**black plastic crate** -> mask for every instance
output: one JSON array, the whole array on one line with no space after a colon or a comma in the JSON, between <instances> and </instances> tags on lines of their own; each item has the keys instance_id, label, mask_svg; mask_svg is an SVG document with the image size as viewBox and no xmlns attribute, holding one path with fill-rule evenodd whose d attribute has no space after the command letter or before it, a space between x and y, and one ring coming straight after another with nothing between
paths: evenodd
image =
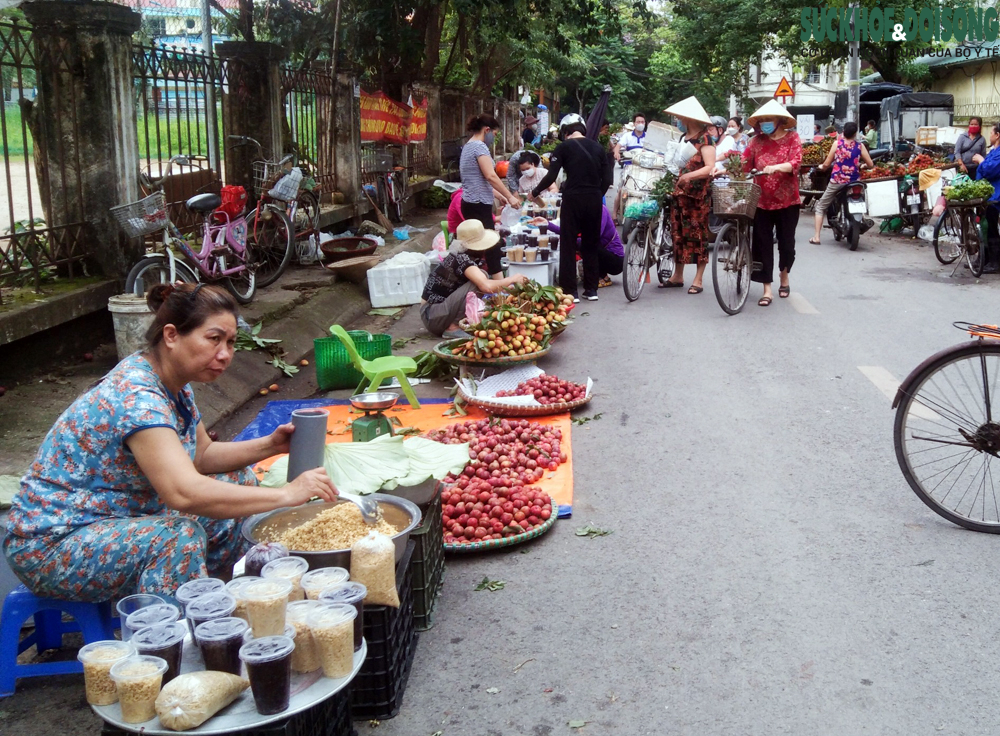
<instances>
[{"instance_id":1,"label":"black plastic crate","mask_svg":"<svg viewBox=\"0 0 1000 736\"><path fill-rule=\"evenodd\" d=\"M421 525L411 532L410 538L416 543L411 567L413 578L414 614L416 631L421 632L431 628L434 607L442 586L445 564L441 492L439 487L434 498L421 508L423 516Z\"/></svg>"},{"instance_id":2,"label":"black plastic crate","mask_svg":"<svg viewBox=\"0 0 1000 736\"><path fill-rule=\"evenodd\" d=\"M349 689L344 689L333 696L304 711L283 720L270 724L259 729L240 731L240 736L358 736L352 725L351 696ZM127 736L132 733L118 728L109 724L105 724L101 736Z\"/></svg>"},{"instance_id":3,"label":"black plastic crate","mask_svg":"<svg viewBox=\"0 0 1000 736\"><path fill-rule=\"evenodd\" d=\"M400 608L365 605L364 610L364 634L368 648L365 662L352 684L352 714L355 719L388 719L398 714L415 652L417 636L414 623L412 573L412 560L416 544L411 540L397 566L396 581L400 602Z\"/></svg>"}]
</instances>

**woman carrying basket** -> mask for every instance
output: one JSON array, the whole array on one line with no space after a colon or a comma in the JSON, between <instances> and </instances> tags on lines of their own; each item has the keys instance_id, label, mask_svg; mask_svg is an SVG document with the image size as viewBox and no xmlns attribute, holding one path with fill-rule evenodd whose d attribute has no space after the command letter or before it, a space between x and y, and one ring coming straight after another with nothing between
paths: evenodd
<instances>
[{"instance_id":1,"label":"woman carrying basket","mask_svg":"<svg viewBox=\"0 0 1000 736\"><path fill-rule=\"evenodd\" d=\"M674 203L670 210L671 230L673 235L675 266L674 274L662 286L666 288L679 288L683 286L683 274L685 265L689 263L697 264L696 274L687 293L699 294L703 291L702 280L708 262L707 243L710 238L708 222L711 205L711 180L715 166L715 146L710 136L711 119L695 96L690 96L663 111L680 119L686 127L684 142L694 149L692 155L682 167L673 192Z\"/></svg>"},{"instance_id":2,"label":"woman carrying basket","mask_svg":"<svg viewBox=\"0 0 1000 736\"><path fill-rule=\"evenodd\" d=\"M780 297L786 298L790 295L789 272L795 260L795 233L800 211L798 176L802 155L801 141L795 131L796 121L777 100L771 100L749 117L748 123L758 131L743 154L745 172L756 170L766 175L759 180L761 192L754 219L752 250L753 261L761 263L761 268L751 274L751 280L763 283L764 293L757 305L764 307L769 306L773 300L771 285L773 278L775 233L777 237L779 259Z\"/></svg>"}]
</instances>

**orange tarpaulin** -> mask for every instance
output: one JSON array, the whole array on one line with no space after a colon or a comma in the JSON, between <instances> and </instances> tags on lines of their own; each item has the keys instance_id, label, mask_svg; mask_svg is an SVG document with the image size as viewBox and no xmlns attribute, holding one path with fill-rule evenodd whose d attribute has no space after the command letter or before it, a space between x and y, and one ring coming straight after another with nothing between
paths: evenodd
<instances>
[{"instance_id":1,"label":"orange tarpaulin","mask_svg":"<svg viewBox=\"0 0 1000 736\"><path fill-rule=\"evenodd\" d=\"M573 499L573 460L571 442L571 422L569 413L527 419L560 429L562 433L561 448L567 455L567 462L560 465L557 471L548 471L536 485L549 494L560 507L571 507ZM441 416L448 404L425 404L419 409L413 409L408 405L398 406L386 412L389 417L398 417L403 427L415 427L423 433L442 428L455 423L489 418L485 412L470 406L468 417ZM350 422L364 413L354 410L348 404L322 407L329 412L327 442L351 442ZM265 471L280 455L263 461L257 466L261 471Z\"/></svg>"}]
</instances>

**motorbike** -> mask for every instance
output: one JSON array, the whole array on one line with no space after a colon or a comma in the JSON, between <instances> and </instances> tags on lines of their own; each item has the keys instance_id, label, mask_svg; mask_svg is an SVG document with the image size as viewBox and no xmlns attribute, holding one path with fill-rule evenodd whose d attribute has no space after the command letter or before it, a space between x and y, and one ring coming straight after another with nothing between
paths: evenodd
<instances>
[{"instance_id":1,"label":"motorbike","mask_svg":"<svg viewBox=\"0 0 1000 736\"><path fill-rule=\"evenodd\" d=\"M827 215L830 226L834 233L835 240L839 242L846 239L850 250L855 251L858 246L860 235L866 232L874 225L874 221L867 217L866 184L860 181L847 184L838 191L833 203L827 209Z\"/></svg>"},{"instance_id":2,"label":"motorbike","mask_svg":"<svg viewBox=\"0 0 1000 736\"><path fill-rule=\"evenodd\" d=\"M899 189L901 198L901 214L906 223L912 227L915 237L921 225L921 209L922 199L917 177L909 174L902 179Z\"/></svg>"}]
</instances>

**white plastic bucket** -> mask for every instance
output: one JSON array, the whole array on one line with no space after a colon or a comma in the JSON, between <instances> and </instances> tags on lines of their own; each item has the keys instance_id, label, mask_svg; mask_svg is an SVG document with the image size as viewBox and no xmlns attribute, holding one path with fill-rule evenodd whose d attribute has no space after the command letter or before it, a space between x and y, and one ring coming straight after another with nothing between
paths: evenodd
<instances>
[{"instance_id":1,"label":"white plastic bucket","mask_svg":"<svg viewBox=\"0 0 1000 736\"><path fill-rule=\"evenodd\" d=\"M149 310L145 298L129 294L110 297L108 304L108 308L112 315L113 319L117 351L119 360L144 347L146 343L144 335L154 319L154 314Z\"/></svg>"}]
</instances>

